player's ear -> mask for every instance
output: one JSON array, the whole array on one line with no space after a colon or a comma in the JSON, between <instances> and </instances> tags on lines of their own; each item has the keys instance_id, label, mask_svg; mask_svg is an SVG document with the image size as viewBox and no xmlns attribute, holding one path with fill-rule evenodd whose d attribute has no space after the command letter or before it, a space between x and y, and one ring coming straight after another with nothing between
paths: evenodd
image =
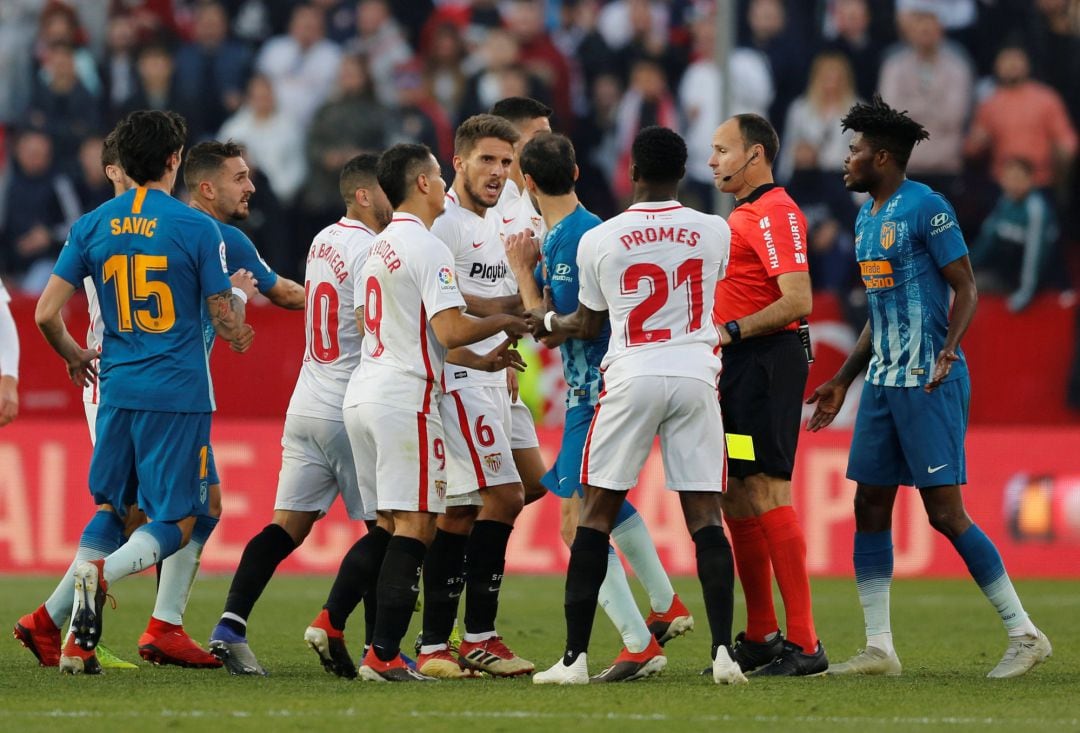
<instances>
[{"instance_id":1,"label":"player's ear","mask_svg":"<svg viewBox=\"0 0 1080 733\"><path fill-rule=\"evenodd\" d=\"M421 193L426 195L430 191L431 187L429 176L425 173L422 173L417 176L415 184L417 188Z\"/></svg>"},{"instance_id":2,"label":"player's ear","mask_svg":"<svg viewBox=\"0 0 1080 733\"><path fill-rule=\"evenodd\" d=\"M464 159L460 155L454 154L452 161L453 168L456 173L461 173L463 169L464 165Z\"/></svg>"},{"instance_id":3,"label":"player's ear","mask_svg":"<svg viewBox=\"0 0 1080 733\"><path fill-rule=\"evenodd\" d=\"M576 183L579 177L579 168L575 163L573 171L573 179Z\"/></svg>"},{"instance_id":4,"label":"player's ear","mask_svg":"<svg viewBox=\"0 0 1080 733\"><path fill-rule=\"evenodd\" d=\"M639 178L639 172L636 163L631 163L630 168L630 177L632 182L637 182Z\"/></svg>"},{"instance_id":5,"label":"player's ear","mask_svg":"<svg viewBox=\"0 0 1080 733\"><path fill-rule=\"evenodd\" d=\"M354 201L358 206L367 207L371 205L371 200L368 189L358 187L354 193Z\"/></svg>"}]
</instances>

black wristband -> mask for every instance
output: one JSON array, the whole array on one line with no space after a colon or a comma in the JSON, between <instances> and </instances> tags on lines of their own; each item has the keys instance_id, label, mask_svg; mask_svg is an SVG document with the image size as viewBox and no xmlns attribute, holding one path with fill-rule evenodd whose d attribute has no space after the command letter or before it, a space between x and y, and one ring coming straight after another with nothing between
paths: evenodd
<instances>
[{"instance_id":1,"label":"black wristband","mask_svg":"<svg viewBox=\"0 0 1080 733\"><path fill-rule=\"evenodd\" d=\"M735 344L740 342L742 337L740 328L736 320L732 320L725 323L723 327L728 332L731 339L731 343Z\"/></svg>"}]
</instances>

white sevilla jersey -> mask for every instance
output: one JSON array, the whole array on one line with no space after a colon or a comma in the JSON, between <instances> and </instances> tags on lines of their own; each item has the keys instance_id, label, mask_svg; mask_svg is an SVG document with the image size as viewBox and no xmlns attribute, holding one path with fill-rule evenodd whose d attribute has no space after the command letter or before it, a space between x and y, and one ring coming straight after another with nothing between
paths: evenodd
<instances>
[{"instance_id":1,"label":"white sevilla jersey","mask_svg":"<svg viewBox=\"0 0 1080 733\"><path fill-rule=\"evenodd\" d=\"M730 229L723 218L684 207L676 201L637 203L621 214L585 233L580 240L577 259L580 279L579 301L593 311L608 311L611 324L610 344L601 366L607 388L626 378L643 375L692 377L714 384L720 372L719 334L711 316L716 283L726 271L730 247Z\"/></svg>"},{"instance_id":2,"label":"white sevilla jersey","mask_svg":"<svg viewBox=\"0 0 1080 733\"><path fill-rule=\"evenodd\" d=\"M517 186L516 182L508 179L497 203L495 209L499 214L504 233L506 237L527 229L531 229L535 237L542 243L547 233L547 227L542 217L536 210L528 194Z\"/></svg>"},{"instance_id":3,"label":"white sevilla jersey","mask_svg":"<svg viewBox=\"0 0 1080 733\"><path fill-rule=\"evenodd\" d=\"M86 349L95 349L100 353L103 340L104 326L100 308L100 304L92 277L85 277L83 283L88 300L89 324L87 332ZM91 382L83 388L83 402L97 405L100 397L97 382Z\"/></svg>"},{"instance_id":4,"label":"white sevilla jersey","mask_svg":"<svg viewBox=\"0 0 1080 733\"><path fill-rule=\"evenodd\" d=\"M485 298L512 295L517 292L517 285L507 262L499 215L492 207L483 218L458 204L456 195L452 191L447 194L445 212L434 222L431 232L446 244L454 259L458 287L462 293ZM504 386L506 378L504 371L494 372L479 371L448 363L445 368L445 390L449 391L471 386ZM502 334L497 334L467 347L479 354L485 354L498 346L506 337Z\"/></svg>"},{"instance_id":5,"label":"white sevilla jersey","mask_svg":"<svg viewBox=\"0 0 1080 733\"><path fill-rule=\"evenodd\" d=\"M313 240L308 253L305 275L305 304L304 313L306 344L302 367L286 414L318 418L343 422L342 407L346 389L353 373L360 364L363 335L356 323L355 283L367 259L375 234L360 221L344 218L323 229Z\"/></svg>"},{"instance_id":6,"label":"white sevilla jersey","mask_svg":"<svg viewBox=\"0 0 1080 733\"><path fill-rule=\"evenodd\" d=\"M365 403L375 403L426 414L438 409L446 350L437 340L429 322L437 313L452 308L465 309L465 303L457 287L453 258L445 244L429 232L419 218L406 213L395 213L391 223L373 242L368 260L356 282L357 302L363 303L365 334L360 368L354 372L345 395L344 407Z\"/></svg>"}]
</instances>

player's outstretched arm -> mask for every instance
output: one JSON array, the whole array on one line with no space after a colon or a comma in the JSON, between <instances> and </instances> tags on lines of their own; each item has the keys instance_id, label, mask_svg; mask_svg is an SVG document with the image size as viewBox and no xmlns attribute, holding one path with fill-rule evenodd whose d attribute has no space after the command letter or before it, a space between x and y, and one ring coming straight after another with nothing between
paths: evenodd
<instances>
[{"instance_id":1,"label":"player's outstretched arm","mask_svg":"<svg viewBox=\"0 0 1080 733\"><path fill-rule=\"evenodd\" d=\"M305 306L305 291L303 285L279 275L277 281L265 294L273 304L286 309L297 310L303 310Z\"/></svg>"},{"instance_id":2,"label":"player's outstretched arm","mask_svg":"<svg viewBox=\"0 0 1080 733\"><path fill-rule=\"evenodd\" d=\"M230 288L210 296L206 300L207 309L212 323L218 336L229 342L232 349L239 352L247 351L253 340L254 330L244 322L245 316L245 306L243 302Z\"/></svg>"},{"instance_id":3,"label":"player's outstretched arm","mask_svg":"<svg viewBox=\"0 0 1080 733\"><path fill-rule=\"evenodd\" d=\"M608 311L593 311L579 302L577 310L572 314L558 315L551 308L550 288L545 287L544 307L530 310L525 314L531 332L538 338L550 335L556 337L579 339L591 339L597 337L608 320Z\"/></svg>"},{"instance_id":4,"label":"player's outstretched arm","mask_svg":"<svg viewBox=\"0 0 1080 733\"><path fill-rule=\"evenodd\" d=\"M484 317L506 313L514 315L522 315L524 310L521 298L518 294L492 297L488 298L462 293L469 314L478 317Z\"/></svg>"},{"instance_id":5,"label":"player's outstretched arm","mask_svg":"<svg viewBox=\"0 0 1080 733\"><path fill-rule=\"evenodd\" d=\"M860 335L855 347L835 376L827 382L817 387L806 401L807 404L816 404L815 410L807 424L806 429L815 432L831 424L842 406L851 383L869 364L871 353L871 330L869 320Z\"/></svg>"},{"instance_id":6,"label":"player's outstretched arm","mask_svg":"<svg viewBox=\"0 0 1080 733\"><path fill-rule=\"evenodd\" d=\"M955 297L949 321L949 325L944 345L937 357L932 377L923 389L928 393L934 391L950 373L952 364L959 359L956 351L974 316L978 299L975 281L969 258L966 254L941 268L941 272L955 293Z\"/></svg>"},{"instance_id":7,"label":"player's outstretched arm","mask_svg":"<svg viewBox=\"0 0 1080 733\"><path fill-rule=\"evenodd\" d=\"M447 362L477 370L493 372L500 371L507 368L519 371L525 371L526 364L520 354L512 347L512 340L508 338L488 353L482 355L465 346L449 350L446 358Z\"/></svg>"},{"instance_id":8,"label":"player's outstretched arm","mask_svg":"<svg viewBox=\"0 0 1080 733\"><path fill-rule=\"evenodd\" d=\"M71 336L62 317L62 309L76 290L72 284L60 277L52 275L38 301L35 312L35 321L50 345L66 362L69 376L75 385L83 387L95 380L97 373L93 363L99 356L95 350L83 349Z\"/></svg>"},{"instance_id":9,"label":"player's outstretched arm","mask_svg":"<svg viewBox=\"0 0 1080 733\"><path fill-rule=\"evenodd\" d=\"M510 314L499 314L477 319L465 317L457 308L448 308L437 313L429 320L439 342L447 349L455 349L484 339L504 331L510 338L515 339L529 332L524 319Z\"/></svg>"}]
</instances>

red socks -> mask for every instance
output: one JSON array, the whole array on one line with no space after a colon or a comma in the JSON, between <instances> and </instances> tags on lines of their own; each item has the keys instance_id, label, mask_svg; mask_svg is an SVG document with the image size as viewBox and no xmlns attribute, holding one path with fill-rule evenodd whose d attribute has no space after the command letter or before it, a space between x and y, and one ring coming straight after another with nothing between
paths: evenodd
<instances>
[{"instance_id":1,"label":"red socks","mask_svg":"<svg viewBox=\"0 0 1080 733\"><path fill-rule=\"evenodd\" d=\"M778 625L773 601L772 582L772 561L769 544L761 522L755 517L741 519L726 518L731 537L732 546L739 578L743 588L747 611L746 637L749 641L764 642L767 635L777 631Z\"/></svg>"},{"instance_id":2,"label":"red socks","mask_svg":"<svg viewBox=\"0 0 1080 733\"><path fill-rule=\"evenodd\" d=\"M763 535L784 604L787 626L786 638L803 649L805 653L811 654L815 651L818 641L813 621L811 594L806 567L806 544L804 535L792 506L782 506L764 513L757 519ZM750 609L750 595L747 591L747 604ZM749 639L756 640L747 630ZM739 559L737 544L735 558ZM775 615L773 621L774 625L771 630L775 630Z\"/></svg>"}]
</instances>

